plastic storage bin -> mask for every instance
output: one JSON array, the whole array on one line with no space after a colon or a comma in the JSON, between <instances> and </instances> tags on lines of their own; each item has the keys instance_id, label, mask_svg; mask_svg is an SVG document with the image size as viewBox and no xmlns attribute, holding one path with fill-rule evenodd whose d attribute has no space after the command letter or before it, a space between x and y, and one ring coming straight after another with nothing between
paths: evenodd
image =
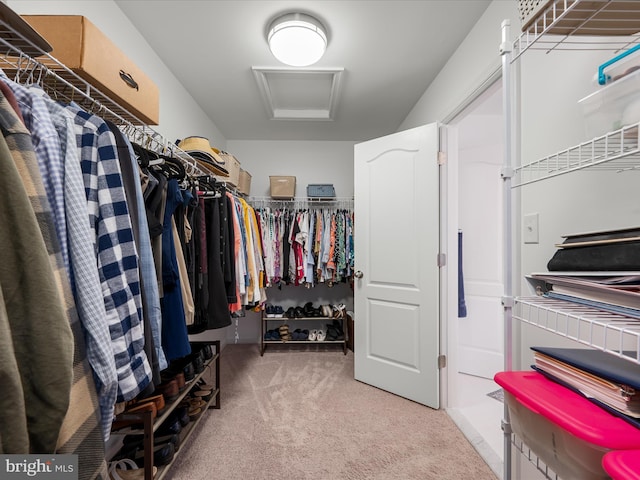
<instances>
[{"instance_id":1,"label":"plastic storage bin","mask_svg":"<svg viewBox=\"0 0 640 480\"><path fill-rule=\"evenodd\" d=\"M603 466L605 470L613 480L636 480L640 479L640 450L628 450L624 451L614 451L606 453L603 459Z\"/></svg>"},{"instance_id":2,"label":"plastic storage bin","mask_svg":"<svg viewBox=\"0 0 640 480\"><path fill-rule=\"evenodd\" d=\"M632 124L640 123L640 69L635 71L605 86L579 101L585 117L587 138L593 138Z\"/></svg>"},{"instance_id":3,"label":"plastic storage bin","mask_svg":"<svg viewBox=\"0 0 640 480\"><path fill-rule=\"evenodd\" d=\"M493 379L505 390L505 401L508 407L513 430L562 480L603 480L609 478L602 465L603 455L612 450L627 450L638 449L640 445L640 431L622 419L609 413L580 395L548 379L539 373L531 371L511 371L497 373Z\"/></svg>"},{"instance_id":4,"label":"plastic storage bin","mask_svg":"<svg viewBox=\"0 0 640 480\"><path fill-rule=\"evenodd\" d=\"M307 187L307 196L311 198L331 198L335 197L335 187L331 184L309 184Z\"/></svg>"}]
</instances>

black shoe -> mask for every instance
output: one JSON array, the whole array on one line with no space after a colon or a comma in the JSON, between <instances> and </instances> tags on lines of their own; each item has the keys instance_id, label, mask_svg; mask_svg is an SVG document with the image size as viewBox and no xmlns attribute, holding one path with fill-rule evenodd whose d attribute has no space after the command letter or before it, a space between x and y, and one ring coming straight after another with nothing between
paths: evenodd
<instances>
[{"instance_id":1,"label":"black shoe","mask_svg":"<svg viewBox=\"0 0 640 480\"><path fill-rule=\"evenodd\" d=\"M180 446L180 435L176 434L162 435L158 435L157 432L154 436L154 447L166 443L173 443L175 451L178 451ZM143 448L144 435L142 434L126 435L123 440L124 447L135 449L139 448Z\"/></svg>"},{"instance_id":2,"label":"black shoe","mask_svg":"<svg viewBox=\"0 0 640 480\"><path fill-rule=\"evenodd\" d=\"M179 418L171 416L160 426L156 433L157 435L164 436L174 434L179 434L182 430L182 424Z\"/></svg>"},{"instance_id":3,"label":"black shoe","mask_svg":"<svg viewBox=\"0 0 640 480\"><path fill-rule=\"evenodd\" d=\"M285 314L286 317L290 319L295 318L295 311L294 307L289 307Z\"/></svg>"},{"instance_id":4,"label":"black shoe","mask_svg":"<svg viewBox=\"0 0 640 480\"><path fill-rule=\"evenodd\" d=\"M312 302L309 302L305 304L303 308L304 315L307 317L313 317L314 315L315 310L313 306Z\"/></svg>"},{"instance_id":5,"label":"black shoe","mask_svg":"<svg viewBox=\"0 0 640 480\"><path fill-rule=\"evenodd\" d=\"M166 443L154 447L153 458L153 462L154 466L160 466L165 465L171 462L175 454L175 446L171 443ZM137 450L132 458L140 468L144 468L144 447Z\"/></svg>"}]
</instances>

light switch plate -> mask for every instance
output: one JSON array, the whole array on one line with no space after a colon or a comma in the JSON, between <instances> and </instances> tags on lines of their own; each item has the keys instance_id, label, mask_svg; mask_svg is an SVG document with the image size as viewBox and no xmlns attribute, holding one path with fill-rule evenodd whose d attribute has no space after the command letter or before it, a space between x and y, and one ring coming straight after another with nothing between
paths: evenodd
<instances>
[{"instance_id":1,"label":"light switch plate","mask_svg":"<svg viewBox=\"0 0 640 480\"><path fill-rule=\"evenodd\" d=\"M524 216L523 223L523 240L525 244L539 244L539 220L538 213L532 213Z\"/></svg>"}]
</instances>

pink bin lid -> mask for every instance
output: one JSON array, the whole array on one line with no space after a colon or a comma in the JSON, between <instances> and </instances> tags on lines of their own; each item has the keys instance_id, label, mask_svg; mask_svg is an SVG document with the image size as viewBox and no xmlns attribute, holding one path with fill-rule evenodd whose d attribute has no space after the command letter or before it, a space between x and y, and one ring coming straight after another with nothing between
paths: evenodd
<instances>
[{"instance_id":1,"label":"pink bin lid","mask_svg":"<svg viewBox=\"0 0 640 480\"><path fill-rule=\"evenodd\" d=\"M561 385L549 380L541 374L533 371L510 371L497 373L493 379L506 391L513 395L519 402L532 411L546 418L568 432L585 441L610 450L619 450L640 449L640 430L596 405L582 396Z\"/></svg>"},{"instance_id":2,"label":"pink bin lid","mask_svg":"<svg viewBox=\"0 0 640 480\"><path fill-rule=\"evenodd\" d=\"M606 472L611 476L613 480L636 480L640 479L640 450L627 450L625 451L612 451L605 454L603 458L602 464Z\"/></svg>"}]
</instances>

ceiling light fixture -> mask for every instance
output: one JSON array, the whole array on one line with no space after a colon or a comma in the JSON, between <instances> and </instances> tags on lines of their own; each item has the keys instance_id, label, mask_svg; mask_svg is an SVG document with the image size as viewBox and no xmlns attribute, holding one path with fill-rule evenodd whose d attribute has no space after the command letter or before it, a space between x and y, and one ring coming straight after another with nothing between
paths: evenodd
<instances>
[{"instance_id":1,"label":"ceiling light fixture","mask_svg":"<svg viewBox=\"0 0 640 480\"><path fill-rule=\"evenodd\" d=\"M327 43L327 37L323 25L315 18L309 15L301 13L289 13L276 18L269 27L267 38L271 52L278 60L287 65L299 67L312 65L322 57L326 49Z\"/></svg>"}]
</instances>

